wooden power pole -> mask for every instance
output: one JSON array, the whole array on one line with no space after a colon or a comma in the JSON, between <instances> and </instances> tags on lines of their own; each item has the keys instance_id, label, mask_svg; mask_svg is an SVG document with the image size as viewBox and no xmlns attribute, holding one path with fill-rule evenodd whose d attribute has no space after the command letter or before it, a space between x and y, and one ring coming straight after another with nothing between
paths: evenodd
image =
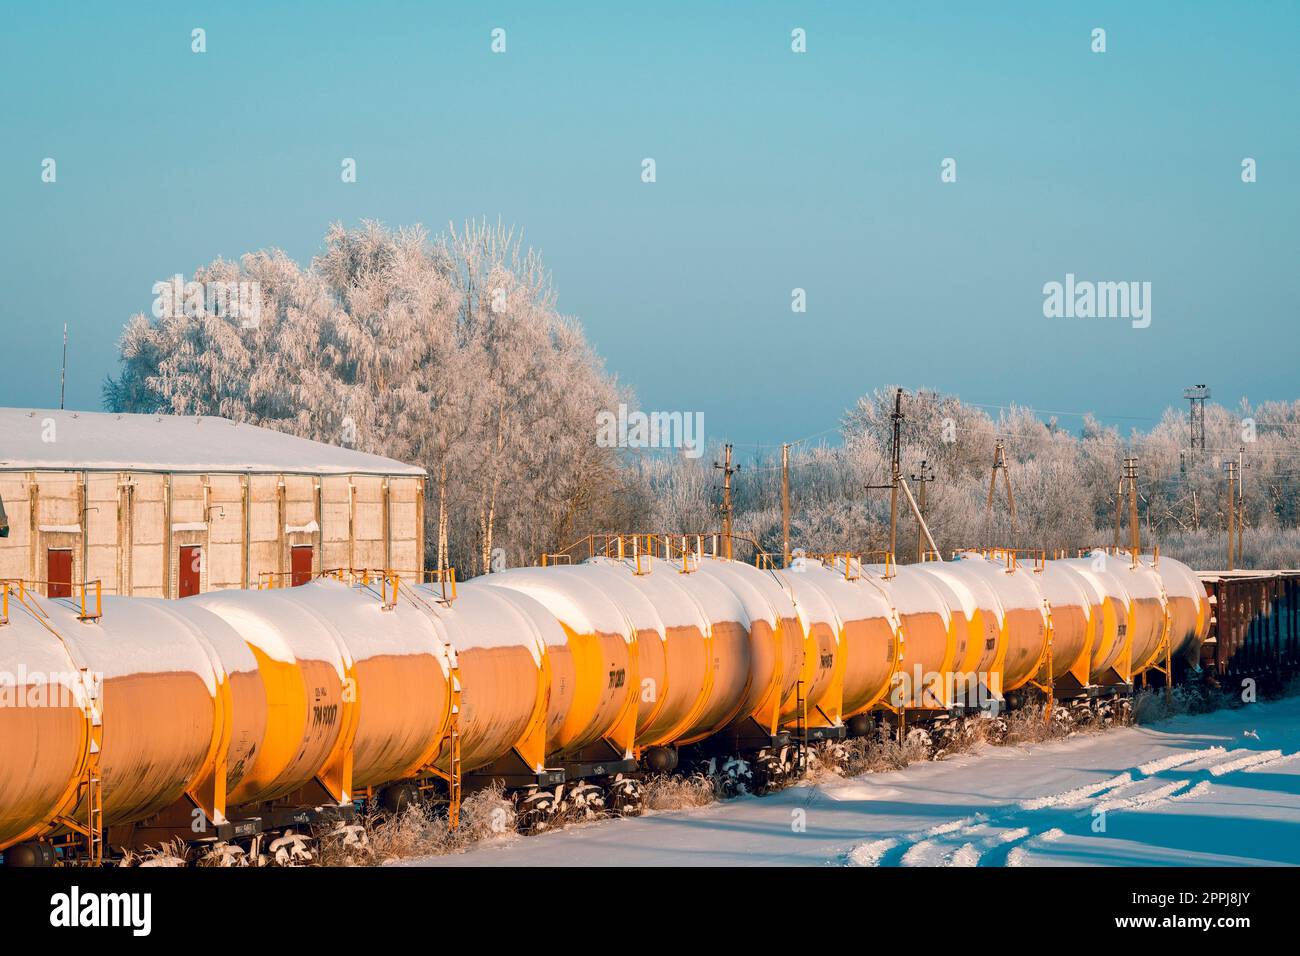
<instances>
[{"instance_id":1,"label":"wooden power pole","mask_svg":"<svg viewBox=\"0 0 1300 956\"><path fill-rule=\"evenodd\" d=\"M1239 462L1231 460L1224 463L1226 473L1228 498L1227 510L1227 535L1228 539L1227 570L1234 570L1236 561L1237 536L1235 527L1237 514L1237 487Z\"/></svg>"},{"instance_id":2,"label":"wooden power pole","mask_svg":"<svg viewBox=\"0 0 1300 956\"><path fill-rule=\"evenodd\" d=\"M1123 460L1124 471L1118 481L1116 495L1116 512L1114 534L1114 547L1117 552L1121 547L1125 505L1127 500L1129 512L1129 548L1135 555L1140 553L1140 528L1138 521L1136 473L1137 457L1127 456Z\"/></svg>"},{"instance_id":3,"label":"wooden power pole","mask_svg":"<svg viewBox=\"0 0 1300 956\"><path fill-rule=\"evenodd\" d=\"M1125 476L1128 482L1130 546L1134 556L1135 562L1140 554L1140 524L1138 519L1137 486L1137 457L1126 457L1125 462Z\"/></svg>"},{"instance_id":4,"label":"wooden power pole","mask_svg":"<svg viewBox=\"0 0 1300 956\"><path fill-rule=\"evenodd\" d=\"M789 535L790 513L789 484L789 443L783 443L782 448L782 529L783 567L789 567L790 561L790 546Z\"/></svg>"},{"instance_id":5,"label":"wooden power pole","mask_svg":"<svg viewBox=\"0 0 1300 956\"><path fill-rule=\"evenodd\" d=\"M923 562L925 553L925 539L924 516L926 501L926 485L935 480L934 472L928 468L928 460L922 459L918 473L911 474L911 480L918 483L917 503L919 518L917 525L917 563Z\"/></svg>"},{"instance_id":6,"label":"wooden power pole","mask_svg":"<svg viewBox=\"0 0 1300 956\"><path fill-rule=\"evenodd\" d=\"M895 398L895 406L892 415L891 488L889 553L896 556L896 545L898 493L901 476L901 425L904 417L901 406L903 388L897 388Z\"/></svg>"},{"instance_id":7,"label":"wooden power pole","mask_svg":"<svg viewBox=\"0 0 1300 956\"><path fill-rule=\"evenodd\" d=\"M1244 557L1243 542L1245 519L1244 492L1244 482L1245 472L1250 466L1244 459L1244 448L1239 448L1236 473L1237 481L1237 533L1236 554L1237 562L1241 563Z\"/></svg>"},{"instance_id":8,"label":"wooden power pole","mask_svg":"<svg viewBox=\"0 0 1300 956\"><path fill-rule=\"evenodd\" d=\"M728 442L724 447L724 464L714 463L714 467L723 471L724 477L722 512L723 516L724 547L725 557L729 560L733 558L732 536L731 476L740 469L732 467L732 454L733 446Z\"/></svg>"},{"instance_id":9,"label":"wooden power pole","mask_svg":"<svg viewBox=\"0 0 1300 956\"><path fill-rule=\"evenodd\" d=\"M1011 543L1014 548L1017 542L1017 519L1015 502L1006 461L1004 440L998 438L995 443L995 450L986 505L986 540L991 539L992 531L993 503L998 473L1001 471L1008 502L1011 530ZM993 541L989 540L987 544L991 545Z\"/></svg>"}]
</instances>

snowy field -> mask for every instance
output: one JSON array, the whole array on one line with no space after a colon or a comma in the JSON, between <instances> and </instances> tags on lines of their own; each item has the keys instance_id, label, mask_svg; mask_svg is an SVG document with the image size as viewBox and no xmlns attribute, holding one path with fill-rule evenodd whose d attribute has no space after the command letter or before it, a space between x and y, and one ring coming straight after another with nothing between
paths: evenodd
<instances>
[{"instance_id":1,"label":"snowy field","mask_svg":"<svg viewBox=\"0 0 1300 956\"><path fill-rule=\"evenodd\" d=\"M634 819L604 821L533 837L511 835L458 855L402 861L401 865L512 866L575 865L775 865L920 866L1201 865L1300 864L1300 697L1238 709L1024 747L990 747L948 760L915 764L901 771L795 787L764 798L747 797L695 810L657 813Z\"/></svg>"}]
</instances>

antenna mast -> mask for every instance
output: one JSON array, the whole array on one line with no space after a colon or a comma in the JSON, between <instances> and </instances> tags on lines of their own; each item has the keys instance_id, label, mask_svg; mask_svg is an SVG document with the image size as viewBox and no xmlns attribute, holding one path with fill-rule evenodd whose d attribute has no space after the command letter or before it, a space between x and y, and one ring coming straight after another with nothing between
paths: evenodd
<instances>
[{"instance_id":1,"label":"antenna mast","mask_svg":"<svg viewBox=\"0 0 1300 956\"><path fill-rule=\"evenodd\" d=\"M60 381L60 399L59 408L63 411L65 404L65 391L67 359L68 333L68 327L65 321L63 328L63 342L62 361Z\"/></svg>"}]
</instances>

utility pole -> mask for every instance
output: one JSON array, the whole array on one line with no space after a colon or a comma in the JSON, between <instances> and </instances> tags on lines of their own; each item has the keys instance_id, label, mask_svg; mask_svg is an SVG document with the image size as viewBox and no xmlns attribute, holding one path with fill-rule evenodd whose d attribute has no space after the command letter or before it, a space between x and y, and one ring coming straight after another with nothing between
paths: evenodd
<instances>
[{"instance_id":1,"label":"utility pole","mask_svg":"<svg viewBox=\"0 0 1300 956\"><path fill-rule=\"evenodd\" d=\"M65 321L63 328L63 340L62 361L60 383L60 401L59 407L62 411L65 406L65 392L67 357L68 335L68 327Z\"/></svg>"},{"instance_id":2,"label":"utility pole","mask_svg":"<svg viewBox=\"0 0 1300 956\"><path fill-rule=\"evenodd\" d=\"M891 556L896 555L896 544L898 489L901 476L901 427L904 417L901 406L903 388L897 388L895 398L895 406L892 415L891 493L890 514L890 539L889 549Z\"/></svg>"},{"instance_id":3,"label":"utility pole","mask_svg":"<svg viewBox=\"0 0 1300 956\"><path fill-rule=\"evenodd\" d=\"M933 470L929 469L927 460L923 459L918 472L911 475L911 480L919 484L917 499L919 518L917 525L917 563L923 562L925 552L924 545L925 541L924 516L926 501L926 485L936 479Z\"/></svg>"},{"instance_id":4,"label":"utility pole","mask_svg":"<svg viewBox=\"0 0 1300 956\"><path fill-rule=\"evenodd\" d=\"M1137 457L1130 456L1125 458L1125 476L1128 483L1129 504L1130 516L1129 514L1130 545L1135 561L1140 554L1140 541L1141 531L1138 519L1137 490Z\"/></svg>"},{"instance_id":5,"label":"utility pole","mask_svg":"<svg viewBox=\"0 0 1300 956\"><path fill-rule=\"evenodd\" d=\"M890 490L890 512L889 553L892 558L896 553L896 541L899 487L902 481L901 468L901 425L905 418L900 404L905 391L901 388L897 388L895 396L894 410L892 414L891 472L889 485L864 485L865 490Z\"/></svg>"},{"instance_id":6,"label":"utility pole","mask_svg":"<svg viewBox=\"0 0 1300 956\"><path fill-rule=\"evenodd\" d=\"M1228 500L1227 515L1228 548L1227 563L1227 571L1235 570L1236 554L1236 530L1235 526L1237 513L1237 487L1239 462L1230 460L1224 463L1227 479Z\"/></svg>"},{"instance_id":7,"label":"utility pole","mask_svg":"<svg viewBox=\"0 0 1300 956\"><path fill-rule=\"evenodd\" d=\"M714 463L714 467L723 471L724 477L723 500L722 507L725 557L729 560L733 558L732 536L731 476L740 468L732 468L732 445L728 442L724 447L724 464Z\"/></svg>"},{"instance_id":8,"label":"utility pole","mask_svg":"<svg viewBox=\"0 0 1300 956\"><path fill-rule=\"evenodd\" d=\"M1004 439L997 439L995 443L995 451L986 506L986 541L991 544L994 493L999 469L1003 476L1004 485L1007 496L1010 517L1012 546L1017 543L1017 527L1016 508L1005 457Z\"/></svg>"},{"instance_id":9,"label":"utility pole","mask_svg":"<svg viewBox=\"0 0 1300 956\"><path fill-rule=\"evenodd\" d=\"M1237 548L1236 552L1238 564L1242 561L1244 553L1243 542L1245 520L1244 499L1244 472L1251 466L1244 462L1244 447L1239 447L1237 466Z\"/></svg>"},{"instance_id":10,"label":"utility pole","mask_svg":"<svg viewBox=\"0 0 1300 956\"><path fill-rule=\"evenodd\" d=\"M783 566L788 568L790 563L790 546L789 535L790 513L789 486L789 443L782 443L782 528Z\"/></svg>"}]
</instances>

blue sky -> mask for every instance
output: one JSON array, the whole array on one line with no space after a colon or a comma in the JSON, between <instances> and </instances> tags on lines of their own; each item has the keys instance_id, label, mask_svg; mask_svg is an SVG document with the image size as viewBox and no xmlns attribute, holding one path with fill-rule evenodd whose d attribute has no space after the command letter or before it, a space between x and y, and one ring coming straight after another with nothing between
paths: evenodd
<instances>
[{"instance_id":1,"label":"blue sky","mask_svg":"<svg viewBox=\"0 0 1300 956\"><path fill-rule=\"evenodd\" d=\"M1191 383L1209 382L1217 400L1297 398L1296 256L1300 246L1300 4L1290 3L517 3L167 3L11 6L0 39L4 142L0 151L1 405L57 405L61 323L72 326L68 407L97 408L120 328L132 312L149 310L152 282L223 256L277 246L303 262L317 252L330 221L444 224L481 216L519 224L553 269L563 310L579 318L610 369L636 389L642 408L703 411L709 440L774 443L831 428L859 394L888 382L936 388L975 402L1092 411L1120 426L1147 425ZM1152 282L1152 323L1043 317L1043 284L1070 274L1092 280ZM357 159L358 182L340 182L341 158ZM192 28L206 29L208 53L190 52ZM790 31L806 29L808 53L791 53ZM507 53L490 53L492 28L506 29ZM939 182L944 157L957 160L957 183ZM57 159L57 183L40 182L43 158ZM790 312L794 287L807 289L808 312ZM1258 182L1241 182L1242 158L1258 161ZM1107 30L1107 52L1090 51L1092 28ZM656 159L657 183L641 182L642 158Z\"/></svg>"}]
</instances>

